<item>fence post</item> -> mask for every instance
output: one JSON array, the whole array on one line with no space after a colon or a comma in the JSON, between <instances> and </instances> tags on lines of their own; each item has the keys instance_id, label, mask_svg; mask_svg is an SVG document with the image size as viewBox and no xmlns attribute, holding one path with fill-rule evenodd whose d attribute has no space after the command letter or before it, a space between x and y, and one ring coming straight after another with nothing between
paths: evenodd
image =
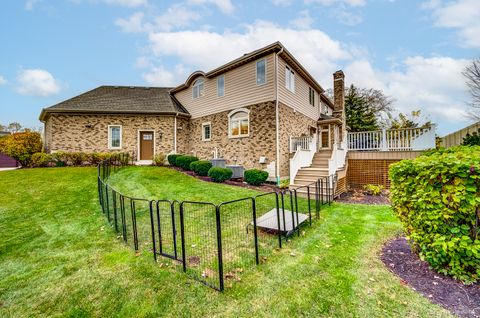
<instances>
[{"instance_id":1,"label":"fence post","mask_svg":"<svg viewBox=\"0 0 480 318\"><path fill-rule=\"evenodd\" d=\"M311 226L312 224L311 209L311 205L310 198L311 200L310 191L310 185L307 185L307 196L308 204L309 218L309 222Z\"/></svg>"},{"instance_id":2,"label":"fence post","mask_svg":"<svg viewBox=\"0 0 480 318\"><path fill-rule=\"evenodd\" d=\"M109 202L108 187L107 183L105 186L106 198L106 202L107 218L107 219L110 224L110 217Z\"/></svg>"},{"instance_id":3,"label":"fence post","mask_svg":"<svg viewBox=\"0 0 480 318\"><path fill-rule=\"evenodd\" d=\"M284 196L284 192L279 193L281 194L281 204L283 224L283 229L285 233L285 238L286 236L286 224L285 213Z\"/></svg>"},{"instance_id":4,"label":"fence post","mask_svg":"<svg viewBox=\"0 0 480 318\"><path fill-rule=\"evenodd\" d=\"M150 215L151 227L152 240L153 250L154 260L157 261L157 254L156 250L155 233L154 225L153 206L153 201L150 201L149 204Z\"/></svg>"},{"instance_id":5,"label":"fence post","mask_svg":"<svg viewBox=\"0 0 480 318\"><path fill-rule=\"evenodd\" d=\"M186 259L185 242L184 223L184 203L183 201L180 205L180 219L181 233L181 237L182 255L182 259L183 271L186 272Z\"/></svg>"},{"instance_id":6,"label":"fence post","mask_svg":"<svg viewBox=\"0 0 480 318\"><path fill-rule=\"evenodd\" d=\"M174 208L175 201L172 201L170 204L171 215L172 221L172 228L173 240L174 252L174 256L176 260L178 259L177 250L177 239L176 235L177 233L176 229L175 216L175 206Z\"/></svg>"},{"instance_id":7,"label":"fence post","mask_svg":"<svg viewBox=\"0 0 480 318\"><path fill-rule=\"evenodd\" d=\"M257 265L259 264L259 260L258 241L257 231L256 214L256 202L255 198L252 197L252 207L254 234L255 253L255 261Z\"/></svg>"},{"instance_id":8,"label":"fence post","mask_svg":"<svg viewBox=\"0 0 480 318\"><path fill-rule=\"evenodd\" d=\"M112 189L113 201L113 205L114 219L114 223L115 231L117 234L118 230L118 226L117 205L117 195L116 191Z\"/></svg>"},{"instance_id":9,"label":"fence post","mask_svg":"<svg viewBox=\"0 0 480 318\"><path fill-rule=\"evenodd\" d=\"M279 193L275 192L276 205L277 217L278 232L278 236L279 248L282 248L281 233L281 225L280 218L279 205L279 201L278 194Z\"/></svg>"},{"instance_id":10,"label":"fence post","mask_svg":"<svg viewBox=\"0 0 480 318\"><path fill-rule=\"evenodd\" d=\"M120 195L120 205L121 209L122 225L122 235L125 242L127 242L127 229L126 224L125 207L125 203L124 196L122 195Z\"/></svg>"},{"instance_id":11,"label":"fence post","mask_svg":"<svg viewBox=\"0 0 480 318\"><path fill-rule=\"evenodd\" d=\"M130 200L131 211L132 221L132 227L133 231L134 245L135 251L138 251L138 242L137 231L136 220L136 216L135 201L131 199Z\"/></svg>"},{"instance_id":12,"label":"fence post","mask_svg":"<svg viewBox=\"0 0 480 318\"><path fill-rule=\"evenodd\" d=\"M217 239L218 256L219 276L219 288L222 292L224 289L223 264L222 245L221 224L220 213L220 209L219 206L215 205L216 211L216 219Z\"/></svg>"}]
</instances>

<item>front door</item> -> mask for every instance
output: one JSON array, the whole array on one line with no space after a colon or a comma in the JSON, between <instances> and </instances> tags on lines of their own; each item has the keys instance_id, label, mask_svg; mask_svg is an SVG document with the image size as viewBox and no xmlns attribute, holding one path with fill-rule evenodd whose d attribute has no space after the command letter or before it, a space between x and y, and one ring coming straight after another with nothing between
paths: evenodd
<instances>
[{"instance_id":1,"label":"front door","mask_svg":"<svg viewBox=\"0 0 480 318\"><path fill-rule=\"evenodd\" d=\"M319 131L320 140L319 141L320 149L329 149L330 147L330 129L329 125L321 125Z\"/></svg>"},{"instance_id":2,"label":"front door","mask_svg":"<svg viewBox=\"0 0 480 318\"><path fill-rule=\"evenodd\" d=\"M154 147L154 132L152 131L141 131L140 134L140 160L151 160L153 159Z\"/></svg>"}]
</instances>

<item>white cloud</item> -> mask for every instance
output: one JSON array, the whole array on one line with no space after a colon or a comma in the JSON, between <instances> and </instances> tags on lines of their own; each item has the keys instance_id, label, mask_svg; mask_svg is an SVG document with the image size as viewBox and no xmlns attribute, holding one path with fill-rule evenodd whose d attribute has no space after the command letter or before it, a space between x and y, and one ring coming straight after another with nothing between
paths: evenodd
<instances>
[{"instance_id":1,"label":"white cloud","mask_svg":"<svg viewBox=\"0 0 480 318\"><path fill-rule=\"evenodd\" d=\"M42 0L27 0L25 4L25 9L29 11L33 10L36 3L40 2Z\"/></svg>"},{"instance_id":2,"label":"white cloud","mask_svg":"<svg viewBox=\"0 0 480 318\"><path fill-rule=\"evenodd\" d=\"M272 4L276 5L277 6L281 6L285 7L290 6L293 2L293 0L271 0Z\"/></svg>"},{"instance_id":3,"label":"white cloud","mask_svg":"<svg viewBox=\"0 0 480 318\"><path fill-rule=\"evenodd\" d=\"M162 66L152 67L151 71L143 74L142 76L146 82L150 85L157 86L170 87L174 87L181 83L185 81L184 73L187 72L182 64L178 64L173 70L168 70Z\"/></svg>"},{"instance_id":4,"label":"white cloud","mask_svg":"<svg viewBox=\"0 0 480 318\"><path fill-rule=\"evenodd\" d=\"M331 16L339 21L339 22L349 26L354 26L362 22L363 20L362 16L359 15L351 12L347 10L342 6L340 7L335 9L331 11Z\"/></svg>"},{"instance_id":5,"label":"white cloud","mask_svg":"<svg viewBox=\"0 0 480 318\"><path fill-rule=\"evenodd\" d=\"M259 21L251 25L246 25L241 32L232 32L227 30L222 33L207 31L153 32L149 34L150 47L154 56L158 59L169 57L174 57L190 68L201 69L208 71L244 54L276 41L280 41L321 81L325 79L331 80L331 73L335 68L338 61L352 58L350 52L338 42L332 39L322 31L314 29L300 30L289 28L285 28L269 22ZM184 74L184 78L190 74Z\"/></svg>"},{"instance_id":6,"label":"white cloud","mask_svg":"<svg viewBox=\"0 0 480 318\"><path fill-rule=\"evenodd\" d=\"M7 83L7 81L4 77L0 75L0 85L3 85Z\"/></svg>"},{"instance_id":7,"label":"white cloud","mask_svg":"<svg viewBox=\"0 0 480 318\"><path fill-rule=\"evenodd\" d=\"M290 21L290 25L299 29L306 29L310 28L314 21L314 20L310 15L308 10L302 10L304 11L300 11L296 18Z\"/></svg>"},{"instance_id":8,"label":"white cloud","mask_svg":"<svg viewBox=\"0 0 480 318\"><path fill-rule=\"evenodd\" d=\"M126 19L120 18L115 21L115 24L121 28L124 32L133 33L140 32L144 32L145 28L143 23L144 13L142 12L138 12L133 14L128 18Z\"/></svg>"},{"instance_id":9,"label":"white cloud","mask_svg":"<svg viewBox=\"0 0 480 318\"><path fill-rule=\"evenodd\" d=\"M145 5L149 2L146 0L104 0L104 2L108 4L124 6L129 7L135 7L143 5Z\"/></svg>"},{"instance_id":10,"label":"white cloud","mask_svg":"<svg viewBox=\"0 0 480 318\"><path fill-rule=\"evenodd\" d=\"M26 69L21 71L17 77L17 82L20 84L17 90L20 94L27 95L31 95L42 96L44 97L56 94L60 91L60 86L56 79L48 71L40 69Z\"/></svg>"},{"instance_id":11,"label":"white cloud","mask_svg":"<svg viewBox=\"0 0 480 318\"><path fill-rule=\"evenodd\" d=\"M354 7L358 7L363 6L366 4L366 0L305 0L305 4L310 4L314 3L315 4L319 4L325 6L330 6L339 4L343 4Z\"/></svg>"},{"instance_id":12,"label":"white cloud","mask_svg":"<svg viewBox=\"0 0 480 318\"><path fill-rule=\"evenodd\" d=\"M216 6L224 13L225 13L229 14L234 12L235 8L231 1L232 0L188 0L189 5L190 4L197 5L212 4Z\"/></svg>"},{"instance_id":13,"label":"white cloud","mask_svg":"<svg viewBox=\"0 0 480 318\"><path fill-rule=\"evenodd\" d=\"M462 41L462 45L469 47L480 47L480 0L459 0L447 2L438 0L433 0L422 4L425 9L432 10L435 26L440 27L456 29Z\"/></svg>"},{"instance_id":14,"label":"white cloud","mask_svg":"<svg viewBox=\"0 0 480 318\"><path fill-rule=\"evenodd\" d=\"M399 65L403 70L382 71L374 69L367 60L354 61L345 68L345 72L348 83L353 83L357 86L369 88L371 87L383 90L386 94L391 96L396 100L395 107L402 112L408 112L421 109L424 114L429 114L434 122L441 122L444 130L448 128L447 125L455 124L466 121L466 101L468 97L462 72L469 60L446 57L427 57L416 56L407 58Z\"/></svg>"}]
</instances>

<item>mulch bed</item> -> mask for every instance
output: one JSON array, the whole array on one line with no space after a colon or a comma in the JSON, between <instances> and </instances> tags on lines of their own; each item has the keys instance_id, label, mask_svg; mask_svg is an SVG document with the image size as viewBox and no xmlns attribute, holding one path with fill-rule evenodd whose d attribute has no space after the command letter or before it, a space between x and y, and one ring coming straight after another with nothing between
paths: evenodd
<instances>
[{"instance_id":1,"label":"mulch bed","mask_svg":"<svg viewBox=\"0 0 480 318\"><path fill-rule=\"evenodd\" d=\"M362 204L375 205L387 205L391 203L388 196L388 192L383 191L381 195L376 196L367 194L360 190L352 190L342 194L336 201L346 203Z\"/></svg>"},{"instance_id":2,"label":"mulch bed","mask_svg":"<svg viewBox=\"0 0 480 318\"><path fill-rule=\"evenodd\" d=\"M419 259L417 255L411 251L409 244L405 238L401 237L388 242L383 248L381 258L388 269L401 278L401 283L409 286L414 290L419 292L433 302L449 310L456 315L460 317L480 317L480 284L465 285L458 281L440 274L431 269L427 263Z\"/></svg>"},{"instance_id":3,"label":"mulch bed","mask_svg":"<svg viewBox=\"0 0 480 318\"><path fill-rule=\"evenodd\" d=\"M266 183L259 186L256 186L250 185L243 181L243 179L231 179L226 181L222 184L225 184L256 190L264 192L268 192L279 191L279 189L275 184L271 183ZM196 175L193 171L186 171L180 168L176 167L170 167L170 168L185 174L207 182L215 182L212 179L206 176L200 176Z\"/></svg>"}]
</instances>

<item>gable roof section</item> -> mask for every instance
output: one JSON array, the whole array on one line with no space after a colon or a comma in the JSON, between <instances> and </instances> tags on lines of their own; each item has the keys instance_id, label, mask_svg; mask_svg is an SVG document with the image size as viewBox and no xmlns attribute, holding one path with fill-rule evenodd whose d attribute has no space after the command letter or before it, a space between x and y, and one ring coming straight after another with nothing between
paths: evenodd
<instances>
[{"instance_id":1,"label":"gable roof section","mask_svg":"<svg viewBox=\"0 0 480 318\"><path fill-rule=\"evenodd\" d=\"M326 103L333 108L333 103L324 94L325 90L321 86L314 78L297 60L283 45L282 43L277 41L269 45L249 53L245 54L242 56L215 69L205 73L201 71L196 71L189 76L185 83L178 86L172 89L170 93L175 93L180 91L189 87L194 79L198 76L204 76L207 78L212 78L226 72L245 64L258 59L268 54L282 52L278 55L286 60L289 65L306 80L308 84L321 93L321 99Z\"/></svg>"},{"instance_id":2,"label":"gable roof section","mask_svg":"<svg viewBox=\"0 0 480 318\"><path fill-rule=\"evenodd\" d=\"M40 120L45 121L50 113L106 113L129 114L177 114L189 116L188 112L180 103L177 99L169 94L171 88L163 87L144 87L122 86L101 86L47 108L43 109L40 115Z\"/></svg>"}]
</instances>

